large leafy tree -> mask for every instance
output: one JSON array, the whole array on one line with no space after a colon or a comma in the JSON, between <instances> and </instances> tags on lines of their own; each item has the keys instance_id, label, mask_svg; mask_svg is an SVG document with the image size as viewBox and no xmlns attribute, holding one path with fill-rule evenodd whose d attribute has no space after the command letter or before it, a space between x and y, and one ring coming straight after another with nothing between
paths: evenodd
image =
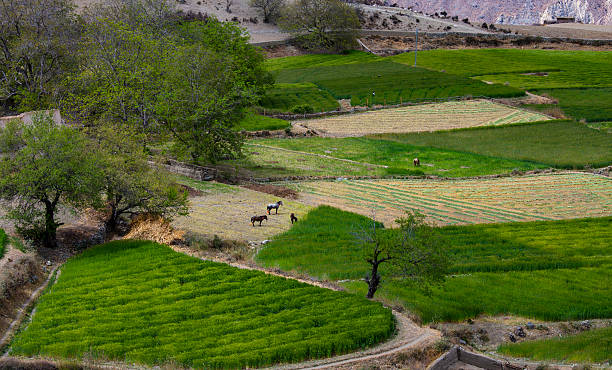
<instances>
[{"instance_id":1,"label":"large leafy tree","mask_svg":"<svg viewBox=\"0 0 612 370\"><path fill-rule=\"evenodd\" d=\"M67 103L74 118L82 119L88 122L107 122L126 125L140 132L145 141L158 127L154 109L160 94L164 79L163 68L166 52L173 45L162 45L162 41L141 28L134 28L124 23L106 19L98 19L87 24L82 46L80 73L68 83L73 90Z\"/></svg>"},{"instance_id":2,"label":"large leafy tree","mask_svg":"<svg viewBox=\"0 0 612 370\"><path fill-rule=\"evenodd\" d=\"M134 134L127 128L111 125L105 125L94 129L92 136L102 162L103 186L103 195L108 207L108 217L106 221L107 231L114 232L121 216L142 213L156 214L168 218L178 214L185 215L188 211L187 193L174 183L172 176L156 166L152 166Z\"/></svg>"},{"instance_id":3,"label":"large leafy tree","mask_svg":"<svg viewBox=\"0 0 612 370\"><path fill-rule=\"evenodd\" d=\"M48 107L59 90L60 82L65 75L73 70L76 64L75 51L79 41L80 25L73 12L73 6L71 0L0 0L0 109L6 111L24 111Z\"/></svg>"},{"instance_id":4,"label":"large leafy tree","mask_svg":"<svg viewBox=\"0 0 612 370\"><path fill-rule=\"evenodd\" d=\"M340 0L295 0L282 9L279 25L282 29L292 33L305 48L310 49L341 51L354 47L360 24L355 8L354 8Z\"/></svg>"},{"instance_id":5,"label":"large leafy tree","mask_svg":"<svg viewBox=\"0 0 612 370\"><path fill-rule=\"evenodd\" d=\"M98 204L102 181L98 156L92 154L87 138L77 131L69 127L56 125L49 116L41 113L35 116L31 125L25 124L18 120L10 122L0 133L0 198L11 201L12 207L7 215L17 222L17 230L25 237L52 248L57 246L56 231L61 224L57 219L57 212L60 207L75 209Z\"/></svg>"},{"instance_id":6,"label":"large leafy tree","mask_svg":"<svg viewBox=\"0 0 612 370\"><path fill-rule=\"evenodd\" d=\"M362 230L356 235L359 241L364 246L366 262L370 265L370 271L365 279L368 286L367 298L373 298L382 280L380 269L382 264L389 265L387 277L396 278L405 278L410 280L426 290L432 285L443 281L449 266L446 247L436 235L432 227L425 222L425 216L415 211L408 211L404 217L400 217L396 221L399 227L395 229L384 229L379 223L372 221L371 226L367 229Z\"/></svg>"}]
</instances>

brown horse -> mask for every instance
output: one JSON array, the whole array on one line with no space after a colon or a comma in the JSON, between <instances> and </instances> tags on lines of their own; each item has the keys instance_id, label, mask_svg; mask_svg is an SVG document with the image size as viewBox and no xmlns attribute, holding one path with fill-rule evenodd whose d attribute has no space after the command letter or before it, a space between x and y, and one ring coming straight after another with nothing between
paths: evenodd
<instances>
[{"instance_id":1,"label":"brown horse","mask_svg":"<svg viewBox=\"0 0 612 370\"><path fill-rule=\"evenodd\" d=\"M420 165L420 160L418 158L414 158L413 161L413 163L415 167L419 167Z\"/></svg>"},{"instance_id":2,"label":"brown horse","mask_svg":"<svg viewBox=\"0 0 612 370\"><path fill-rule=\"evenodd\" d=\"M293 223L298 221L298 219L295 215L294 213L291 213L290 217L292 225L293 224L295 224Z\"/></svg>"},{"instance_id":3,"label":"brown horse","mask_svg":"<svg viewBox=\"0 0 612 370\"><path fill-rule=\"evenodd\" d=\"M261 216L255 216L251 217L251 222L254 228L254 223L258 221L259 222L259 226L261 226L263 220L267 220L267 216L265 215Z\"/></svg>"}]
</instances>

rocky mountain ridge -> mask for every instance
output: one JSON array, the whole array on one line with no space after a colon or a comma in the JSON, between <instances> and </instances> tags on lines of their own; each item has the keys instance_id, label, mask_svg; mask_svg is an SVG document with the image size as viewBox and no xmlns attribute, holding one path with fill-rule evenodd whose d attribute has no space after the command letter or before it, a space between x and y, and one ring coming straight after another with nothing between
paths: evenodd
<instances>
[{"instance_id":1,"label":"rocky mountain ridge","mask_svg":"<svg viewBox=\"0 0 612 370\"><path fill-rule=\"evenodd\" d=\"M462 18L467 18L474 23L482 22L504 24L541 24L548 20L552 20L558 17L574 17L578 22L596 24L612 24L612 0L387 0L388 5L394 5L430 14L445 12L450 16L458 16Z\"/></svg>"}]
</instances>

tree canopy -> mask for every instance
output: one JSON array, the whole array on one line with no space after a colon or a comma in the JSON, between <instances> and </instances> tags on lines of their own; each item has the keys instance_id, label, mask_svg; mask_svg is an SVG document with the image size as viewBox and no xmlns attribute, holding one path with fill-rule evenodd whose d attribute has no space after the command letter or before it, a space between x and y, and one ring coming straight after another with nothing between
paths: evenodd
<instances>
[{"instance_id":1,"label":"tree canopy","mask_svg":"<svg viewBox=\"0 0 612 370\"><path fill-rule=\"evenodd\" d=\"M283 8L279 24L281 28L293 34L306 49L315 49L341 51L349 49L355 46L357 34L360 24L355 8L339 0L296 0Z\"/></svg>"},{"instance_id":2,"label":"tree canopy","mask_svg":"<svg viewBox=\"0 0 612 370\"><path fill-rule=\"evenodd\" d=\"M42 113L34 116L32 125L25 124L18 120L9 122L6 128L0 130L0 198L12 201L13 205L9 212L9 217L17 222L17 231L28 238L36 241L47 247L57 247L56 231L61 224L56 218L58 207L79 208L101 204L100 191L103 180L98 157L92 154L86 137L77 131L67 127L56 125L50 116Z\"/></svg>"},{"instance_id":3,"label":"tree canopy","mask_svg":"<svg viewBox=\"0 0 612 370\"><path fill-rule=\"evenodd\" d=\"M364 245L365 254L364 259L370 265L371 269L365 280L368 285L367 299L373 297L381 282L382 277L379 270L382 264L389 265L387 276L391 278L396 277L411 279L418 286L426 290L432 285L443 281L449 264L445 246L433 232L432 227L425 222L425 216L416 211L408 211L404 217L400 217L396 221L399 227L395 229L384 229L382 225L373 220L370 227L357 233L358 241Z\"/></svg>"}]
</instances>

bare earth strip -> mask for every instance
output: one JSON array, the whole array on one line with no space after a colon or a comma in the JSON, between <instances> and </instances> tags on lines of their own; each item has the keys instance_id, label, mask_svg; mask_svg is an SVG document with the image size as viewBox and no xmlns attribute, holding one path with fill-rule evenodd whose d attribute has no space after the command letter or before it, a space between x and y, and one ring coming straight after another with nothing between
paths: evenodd
<instances>
[{"instance_id":1,"label":"bare earth strip","mask_svg":"<svg viewBox=\"0 0 612 370\"><path fill-rule=\"evenodd\" d=\"M552 119L545 115L526 111L485 100L468 100L470 101L450 102L412 106L374 111L295 122L295 124L317 131L324 136L337 137L360 136L379 133L401 133L433 131L473 127L538 121Z\"/></svg>"},{"instance_id":2,"label":"bare earth strip","mask_svg":"<svg viewBox=\"0 0 612 370\"><path fill-rule=\"evenodd\" d=\"M287 185L300 191L301 201L312 206L325 204L369 216L375 211L376 218L391 227L395 219L408 209L417 209L428 216L428 220L437 225L549 220L608 216L612 215L612 179L606 177L582 173L563 172L565 173L486 179L436 180L429 179L391 180L348 180L336 182L320 181Z\"/></svg>"},{"instance_id":3,"label":"bare earth strip","mask_svg":"<svg viewBox=\"0 0 612 370\"><path fill-rule=\"evenodd\" d=\"M236 188L236 191L231 192L191 198L191 211L189 216L177 218L173 223L174 227L203 235L211 236L216 235L224 239L261 241L272 237L287 230L291 227L290 214L295 213L299 218L307 213L310 207L292 200L280 198L276 196L242 188ZM266 214L266 206L281 199L283 203L276 216L274 209L268 217L268 221L262 221L262 226L257 222L254 228L249 220L253 216Z\"/></svg>"}]
</instances>

